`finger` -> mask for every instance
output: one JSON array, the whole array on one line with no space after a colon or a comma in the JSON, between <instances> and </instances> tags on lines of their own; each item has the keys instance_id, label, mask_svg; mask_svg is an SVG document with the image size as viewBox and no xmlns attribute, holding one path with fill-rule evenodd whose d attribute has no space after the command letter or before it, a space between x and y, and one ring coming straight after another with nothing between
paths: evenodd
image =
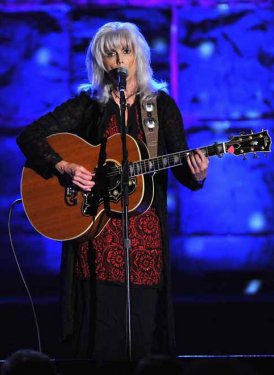
<instances>
[{"instance_id":1,"label":"finger","mask_svg":"<svg viewBox=\"0 0 274 375\"><path fill-rule=\"evenodd\" d=\"M73 179L73 184L79 187L83 190L86 191L92 191L90 190L94 187L95 183L94 181L87 181L83 182L75 179Z\"/></svg>"},{"instance_id":2,"label":"finger","mask_svg":"<svg viewBox=\"0 0 274 375\"><path fill-rule=\"evenodd\" d=\"M196 163L197 167L198 167L202 170L207 169L208 167L209 162L209 158L205 156L205 155L201 150L197 149L195 155L194 163Z\"/></svg>"},{"instance_id":3,"label":"finger","mask_svg":"<svg viewBox=\"0 0 274 375\"><path fill-rule=\"evenodd\" d=\"M95 185L95 181L90 178L89 176L83 175L79 175L75 174L77 175L73 176L73 180L72 178L73 183L77 182L83 185L90 186L91 186L91 187Z\"/></svg>"},{"instance_id":4,"label":"finger","mask_svg":"<svg viewBox=\"0 0 274 375\"><path fill-rule=\"evenodd\" d=\"M193 164L192 159L189 155L187 158L187 162L189 167L192 174L195 174L195 170Z\"/></svg>"},{"instance_id":5,"label":"finger","mask_svg":"<svg viewBox=\"0 0 274 375\"><path fill-rule=\"evenodd\" d=\"M75 175L82 176L80 175L86 176L90 178L92 177L92 173L85 168L83 167L76 167L75 166L73 175Z\"/></svg>"},{"instance_id":6,"label":"finger","mask_svg":"<svg viewBox=\"0 0 274 375\"><path fill-rule=\"evenodd\" d=\"M191 164L193 169L197 172L197 171L201 169L200 168L202 161L199 155L197 154L191 154L189 158L189 160Z\"/></svg>"},{"instance_id":7,"label":"finger","mask_svg":"<svg viewBox=\"0 0 274 375\"><path fill-rule=\"evenodd\" d=\"M195 152L197 154L202 158L200 159L204 159L205 157L205 155L201 149L196 149Z\"/></svg>"},{"instance_id":8,"label":"finger","mask_svg":"<svg viewBox=\"0 0 274 375\"><path fill-rule=\"evenodd\" d=\"M199 149L196 150L196 151L199 156L200 156L201 160L204 165L208 166L209 162L209 158L205 155L203 151Z\"/></svg>"}]
</instances>

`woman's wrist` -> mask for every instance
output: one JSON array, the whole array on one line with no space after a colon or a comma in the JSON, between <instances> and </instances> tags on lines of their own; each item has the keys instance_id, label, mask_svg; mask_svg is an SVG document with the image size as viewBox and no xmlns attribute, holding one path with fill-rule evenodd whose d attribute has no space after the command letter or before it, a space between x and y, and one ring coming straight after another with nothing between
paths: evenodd
<instances>
[{"instance_id":1,"label":"woman's wrist","mask_svg":"<svg viewBox=\"0 0 274 375\"><path fill-rule=\"evenodd\" d=\"M64 160L59 161L61 162L56 163L55 167L58 171L59 172L62 174L64 174L66 170L66 168L67 164L69 163Z\"/></svg>"}]
</instances>

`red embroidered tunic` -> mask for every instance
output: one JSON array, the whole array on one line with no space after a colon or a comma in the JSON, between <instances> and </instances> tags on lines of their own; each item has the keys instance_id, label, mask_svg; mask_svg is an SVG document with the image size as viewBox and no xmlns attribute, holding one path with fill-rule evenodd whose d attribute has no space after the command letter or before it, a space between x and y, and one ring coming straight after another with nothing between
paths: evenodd
<instances>
[{"instance_id":1,"label":"red embroidered tunic","mask_svg":"<svg viewBox=\"0 0 274 375\"><path fill-rule=\"evenodd\" d=\"M161 239L160 222L154 208L151 207L144 213L129 218L129 237L131 242L130 255L130 279L131 283L136 285L157 286L160 284L162 265L162 246ZM89 265L90 251L95 251L95 273L97 281L120 283L125 283L125 252L123 247L122 228L122 219L112 218L97 237L88 242L81 243L78 250L76 265L76 275L82 279L90 278L90 269ZM113 114L106 130L104 136L108 137L118 132L118 123L116 115ZM138 138L143 140L143 134L140 128L138 120ZM137 121L138 119L138 111L136 110Z\"/></svg>"}]
</instances>

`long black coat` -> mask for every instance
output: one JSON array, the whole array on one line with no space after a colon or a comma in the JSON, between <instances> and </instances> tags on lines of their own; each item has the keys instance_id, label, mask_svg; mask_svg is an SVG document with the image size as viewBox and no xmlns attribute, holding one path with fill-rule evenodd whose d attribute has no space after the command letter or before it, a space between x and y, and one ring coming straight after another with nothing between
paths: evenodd
<instances>
[{"instance_id":1,"label":"long black coat","mask_svg":"<svg viewBox=\"0 0 274 375\"><path fill-rule=\"evenodd\" d=\"M48 144L45 139L49 135L61 132L70 132L78 135L92 144L98 144L102 139L111 115L118 108L112 99L105 106L93 100L87 93L83 92L62 104L53 111L40 118L25 128L17 138L18 145L29 161L46 177L50 176L55 164L62 159ZM153 205L156 209L160 219L163 244L163 281L160 292L160 307L157 325L158 335L158 350L164 353L175 353L175 339L170 270L170 258L167 228L167 181L168 174L167 170L163 170L154 176L154 184L155 188ZM179 110L173 99L166 93L160 92L157 99L159 127L158 144L158 156L188 149L182 118ZM65 241L63 245L61 268L61 337L65 340L73 336L75 325L75 301L77 293L77 285L74 276L75 241ZM199 189L202 185L195 181L186 163L180 166L171 169L180 183L193 190ZM136 126L129 126L129 131L134 137L136 130ZM85 295L90 296L89 286ZM132 118L131 122L137 121Z\"/></svg>"}]
</instances>

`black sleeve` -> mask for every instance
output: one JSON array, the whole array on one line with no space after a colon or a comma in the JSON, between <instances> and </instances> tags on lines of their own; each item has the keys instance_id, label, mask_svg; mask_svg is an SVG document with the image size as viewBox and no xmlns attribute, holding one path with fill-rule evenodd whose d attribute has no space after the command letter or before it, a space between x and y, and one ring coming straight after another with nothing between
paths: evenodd
<instances>
[{"instance_id":1,"label":"black sleeve","mask_svg":"<svg viewBox=\"0 0 274 375\"><path fill-rule=\"evenodd\" d=\"M160 122L160 125L163 130L163 135L165 143L165 147L168 153L181 152L179 151L189 150L188 146L183 122L182 116L180 111L178 107L173 98L169 95L163 92L161 92L157 103ZM193 190L200 189L203 185L203 183L197 181L191 172L189 168L186 159L181 166L171 168L174 175L178 181L187 187Z\"/></svg>"},{"instance_id":2,"label":"black sleeve","mask_svg":"<svg viewBox=\"0 0 274 375\"><path fill-rule=\"evenodd\" d=\"M74 133L79 125L80 125L87 107L91 100L86 93L82 92L82 93L58 106L52 111L43 116L24 128L18 136L16 140L19 147L31 165L39 170L44 175L48 175L57 162L62 160L60 156L52 148L47 141L47 137L50 135L63 132L67 132Z\"/></svg>"}]
</instances>

